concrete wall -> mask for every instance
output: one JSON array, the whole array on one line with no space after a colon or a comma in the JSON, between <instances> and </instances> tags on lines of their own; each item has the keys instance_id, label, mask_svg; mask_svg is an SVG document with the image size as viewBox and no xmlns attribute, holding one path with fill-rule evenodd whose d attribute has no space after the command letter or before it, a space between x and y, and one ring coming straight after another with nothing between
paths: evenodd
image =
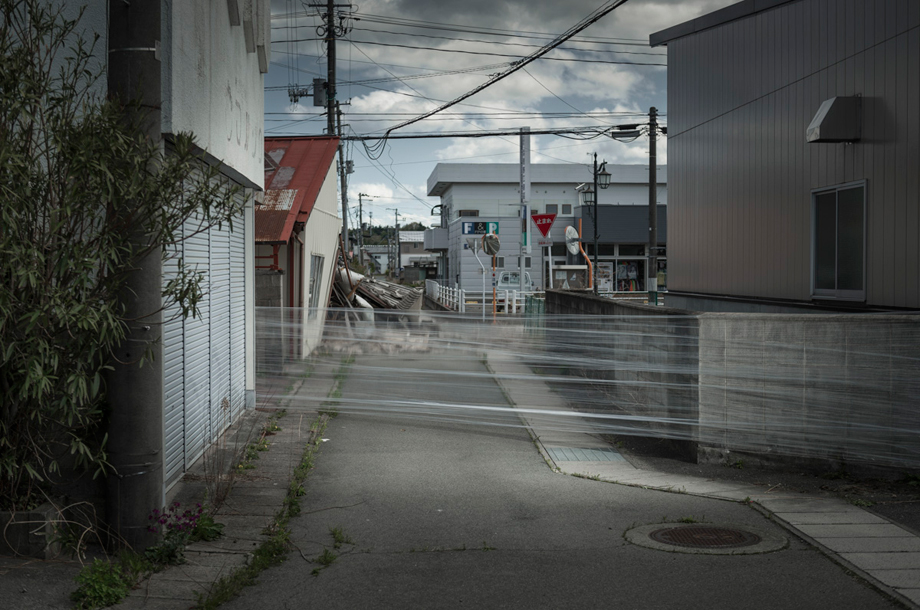
<instances>
[{"instance_id":1,"label":"concrete wall","mask_svg":"<svg viewBox=\"0 0 920 610\"><path fill-rule=\"evenodd\" d=\"M768 461L802 461L830 469L855 464L909 469L920 466L920 316L881 314L802 314L694 313L683 310L619 303L582 294L548 291L546 297L547 324L569 332L552 334L551 349L585 359L580 369L599 380L616 382L606 386L612 410L651 418L673 416L693 420L686 426L665 425L652 419L646 426L655 436L678 435L700 460L732 462L739 458ZM553 314L576 317L553 318Z\"/></svg>"},{"instance_id":2,"label":"concrete wall","mask_svg":"<svg viewBox=\"0 0 920 610\"><path fill-rule=\"evenodd\" d=\"M191 132L196 135L198 145L257 185L263 185L263 112L264 108L263 71L259 58L271 47L263 41L259 49L260 32L270 24L269 0L257 0L241 3L242 13L239 25L231 25L227 1L184 0L180 2L164 2L162 47L163 77L163 131L168 133Z\"/></svg>"},{"instance_id":3,"label":"concrete wall","mask_svg":"<svg viewBox=\"0 0 920 610\"><path fill-rule=\"evenodd\" d=\"M545 301L550 348L554 354L571 354L574 374L601 380L601 391L608 395L612 413L641 416L642 422L624 422L624 426L633 427L633 433L673 439L676 447L689 456L695 455L699 416L697 395L698 343L699 328L697 318L689 312L601 298L588 294L548 290Z\"/></svg>"},{"instance_id":4,"label":"concrete wall","mask_svg":"<svg viewBox=\"0 0 920 610\"><path fill-rule=\"evenodd\" d=\"M920 382L917 372L920 361L920 317L907 315L750 314L720 313L699 315L699 384L700 446L704 458L731 460L729 452L752 453L761 458L790 457L840 464L870 464L900 467L920 467Z\"/></svg>"}]
</instances>

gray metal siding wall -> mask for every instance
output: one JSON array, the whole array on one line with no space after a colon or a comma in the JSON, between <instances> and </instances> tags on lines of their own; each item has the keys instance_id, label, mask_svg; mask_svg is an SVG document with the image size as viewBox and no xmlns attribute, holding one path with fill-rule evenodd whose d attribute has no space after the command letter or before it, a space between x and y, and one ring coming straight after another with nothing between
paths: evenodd
<instances>
[{"instance_id":1,"label":"gray metal siding wall","mask_svg":"<svg viewBox=\"0 0 920 610\"><path fill-rule=\"evenodd\" d=\"M875 306L920 307L920 232L918 175L920 138L920 3L915 0L802 0L669 42L669 216L673 229L668 241L670 290L742 296L810 300L811 189L867 179L867 302ZM805 144L805 129L822 101L838 95L863 95L863 139L857 144Z\"/></svg>"}]
</instances>

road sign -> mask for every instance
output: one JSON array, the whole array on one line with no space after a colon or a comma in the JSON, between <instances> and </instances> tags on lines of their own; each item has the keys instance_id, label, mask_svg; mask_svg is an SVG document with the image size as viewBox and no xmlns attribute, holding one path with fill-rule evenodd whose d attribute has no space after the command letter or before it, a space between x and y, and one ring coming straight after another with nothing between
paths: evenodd
<instances>
[{"instance_id":1,"label":"road sign","mask_svg":"<svg viewBox=\"0 0 920 610\"><path fill-rule=\"evenodd\" d=\"M557 215L555 214L533 214L531 218L543 237L548 237L551 228Z\"/></svg>"},{"instance_id":2,"label":"road sign","mask_svg":"<svg viewBox=\"0 0 920 610\"><path fill-rule=\"evenodd\" d=\"M499 233L499 222L492 222L479 221L475 222L462 222L462 235L483 235L492 233L497 234Z\"/></svg>"}]
</instances>

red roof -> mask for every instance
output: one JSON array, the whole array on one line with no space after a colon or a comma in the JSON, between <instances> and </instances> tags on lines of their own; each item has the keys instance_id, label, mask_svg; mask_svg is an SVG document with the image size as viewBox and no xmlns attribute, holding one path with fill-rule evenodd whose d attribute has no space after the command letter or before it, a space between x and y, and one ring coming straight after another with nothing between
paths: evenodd
<instances>
[{"instance_id":1,"label":"red roof","mask_svg":"<svg viewBox=\"0 0 920 610\"><path fill-rule=\"evenodd\" d=\"M322 185L335 158L339 141L337 137L292 137L272 138L266 137L264 141L265 161L265 192L264 203L255 208L255 241L262 244L287 243L291 236L295 222L306 222L314 206Z\"/></svg>"}]
</instances>

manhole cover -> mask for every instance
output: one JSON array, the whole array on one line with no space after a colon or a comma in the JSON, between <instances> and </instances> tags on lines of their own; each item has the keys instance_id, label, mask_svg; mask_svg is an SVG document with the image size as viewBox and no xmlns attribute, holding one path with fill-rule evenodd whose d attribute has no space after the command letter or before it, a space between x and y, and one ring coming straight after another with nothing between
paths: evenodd
<instances>
[{"instance_id":1,"label":"manhole cover","mask_svg":"<svg viewBox=\"0 0 920 610\"><path fill-rule=\"evenodd\" d=\"M640 546L663 551L696 554L729 555L766 553L785 549L789 541L771 529L757 528L730 523L682 525L659 523L635 527L624 532L624 538L631 543Z\"/></svg>"},{"instance_id":2,"label":"manhole cover","mask_svg":"<svg viewBox=\"0 0 920 610\"><path fill-rule=\"evenodd\" d=\"M702 548L737 548L750 546L760 543L762 539L759 535L744 530L700 525L687 525L689 526L670 527L655 530L648 534L651 539L665 544L683 547Z\"/></svg>"}]
</instances>

